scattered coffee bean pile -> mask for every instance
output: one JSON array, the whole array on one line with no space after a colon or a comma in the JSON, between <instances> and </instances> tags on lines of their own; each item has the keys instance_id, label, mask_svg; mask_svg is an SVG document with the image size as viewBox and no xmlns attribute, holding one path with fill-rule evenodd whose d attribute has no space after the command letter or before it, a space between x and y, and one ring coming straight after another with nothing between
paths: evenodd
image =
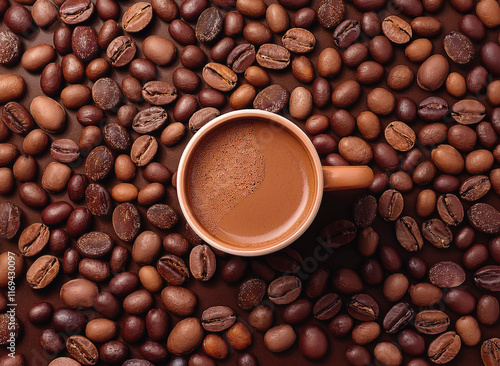
<instances>
[{"instance_id":1,"label":"scattered coffee bean pile","mask_svg":"<svg viewBox=\"0 0 500 366\"><path fill-rule=\"evenodd\" d=\"M500 33L500 6L497 0L278 0L154 0L147 2L104 0L0 0L0 356L0 366L154 365L305 365L309 364L419 366L435 364L500 366L499 294L500 290ZM309 230L291 247L265 257L250 259L226 255L204 244L182 218L175 193L175 169L189 137L214 117L230 110L254 107L286 115L307 132L325 165L370 164L376 175L370 190L326 193L318 217ZM15 342L15 358L8 357L9 349ZM11 303L17 304L15 316L10 316Z\"/></svg>"}]
</instances>

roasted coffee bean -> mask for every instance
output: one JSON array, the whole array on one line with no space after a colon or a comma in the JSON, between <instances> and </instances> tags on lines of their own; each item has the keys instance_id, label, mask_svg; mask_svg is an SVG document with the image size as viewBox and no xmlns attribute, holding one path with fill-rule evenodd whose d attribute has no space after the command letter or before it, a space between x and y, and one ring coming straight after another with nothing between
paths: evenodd
<instances>
[{"instance_id":1,"label":"roasted coffee bean","mask_svg":"<svg viewBox=\"0 0 500 366\"><path fill-rule=\"evenodd\" d=\"M112 40L109 44L107 48L106 53L108 59L111 64L116 67L121 67L126 65L130 63L134 57L136 52L136 46L134 41L130 37L124 36L119 36Z\"/></svg>"},{"instance_id":2,"label":"roasted coffee bean","mask_svg":"<svg viewBox=\"0 0 500 366\"><path fill-rule=\"evenodd\" d=\"M65 274L71 274L75 273L78 267L78 264L80 260L80 256L77 250L73 248L68 248L64 253L62 266L63 264L63 270Z\"/></svg>"},{"instance_id":3,"label":"roasted coffee bean","mask_svg":"<svg viewBox=\"0 0 500 366\"><path fill-rule=\"evenodd\" d=\"M414 285L410 286L409 291L410 296L413 304L417 306L425 306L425 307L433 305L441 301L443 293L441 289L429 283L419 283Z\"/></svg>"},{"instance_id":4,"label":"roasted coffee bean","mask_svg":"<svg viewBox=\"0 0 500 366\"><path fill-rule=\"evenodd\" d=\"M45 247L49 241L50 231L48 227L41 223L35 223L25 228L19 237L18 245L20 253L27 257L32 257L36 255L42 251Z\"/></svg>"},{"instance_id":5,"label":"roasted coffee bean","mask_svg":"<svg viewBox=\"0 0 500 366\"><path fill-rule=\"evenodd\" d=\"M152 18L153 14L153 9L151 3L142 2L138 2L129 7L122 17L122 25L123 29L129 33L133 33L138 32L144 29L150 22Z\"/></svg>"},{"instance_id":6,"label":"roasted coffee bean","mask_svg":"<svg viewBox=\"0 0 500 366\"><path fill-rule=\"evenodd\" d=\"M210 7L202 12L198 18L196 26L196 37L200 42L205 43L211 43L218 37L222 30L223 26L223 17L219 10L215 7ZM181 8L181 14L182 12L182 6Z\"/></svg>"},{"instance_id":7,"label":"roasted coffee bean","mask_svg":"<svg viewBox=\"0 0 500 366\"><path fill-rule=\"evenodd\" d=\"M453 236L451 231L441 220L437 219L432 219L427 221L422 224L422 232L425 239L438 248L445 248L449 247L453 239Z\"/></svg>"},{"instance_id":8,"label":"roasted coffee bean","mask_svg":"<svg viewBox=\"0 0 500 366\"><path fill-rule=\"evenodd\" d=\"M453 119L459 123L466 125L470 124L474 124L480 122L485 116L485 108L482 103L474 100L469 99L465 99L454 104L451 109L451 115Z\"/></svg>"},{"instance_id":9,"label":"roasted coffee bean","mask_svg":"<svg viewBox=\"0 0 500 366\"><path fill-rule=\"evenodd\" d=\"M422 248L423 244L423 239L421 233L417 224L414 219L408 216L405 216L398 219L395 224L396 231L396 235L399 242L407 251L416 251Z\"/></svg>"},{"instance_id":10,"label":"roasted coffee bean","mask_svg":"<svg viewBox=\"0 0 500 366\"><path fill-rule=\"evenodd\" d=\"M328 29L332 29L339 25L344 17L345 9L344 2L337 0L332 1L328 0L322 0L322 1L317 11L318 22L324 27Z\"/></svg>"},{"instance_id":11,"label":"roasted coffee bean","mask_svg":"<svg viewBox=\"0 0 500 366\"><path fill-rule=\"evenodd\" d=\"M132 162L138 166L144 166L148 164L153 159L156 154L158 147L158 143L156 139L152 136L148 135L143 135L136 139L131 148L130 155Z\"/></svg>"},{"instance_id":12,"label":"roasted coffee bean","mask_svg":"<svg viewBox=\"0 0 500 366\"><path fill-rule=\"evenodd\" d=\"M42 289L48 286L55 278L59 274L60 265L59 261L56 257L49 255L45 255L38 258L31 266L26 273L26 280L30 286L34 289Z\"/></svg>"},{"instance_id":13,"label":"roasted coffee bean","mask_svg":"<svg viewBox=\"0 0 500 366\"><path fill-rule=\"evenodd\" d=\"M495 366L500 360L499 348L500 346L500 338L491 338L485 341L484 341L481 347L481 356L483 363L487 366Z\"/></svg>"},{"instance_id":14,"label":"roasted coffee bean","mask_svg":"<svg viewBox=\"0 0 500 366\"><path fill-rule=\"evenodd\" d=\"M387 313L383 321L383 327L385 331L389 334L393 334L399 332L406 327L413 319L415 312L408 303L400 302L392 307Z\"/></svg>"},{"instance_id":15,"label":"roasted coffee bean","mask_svg":"<svg viewBox=\"0 0 500 366\"><path fill-rule=\"evenodd\" d=\"M103 128L103 137L106 144L114 151L121 152L125 152L129 150L131 145L131 141L130 136L126 129L121 125L117 123L107 123Z\"/></svg>"},{"instance_id":16,"label":"roasted coffee bean","mask_svg":"<svg viewBox=\"0 0 500 366\"><path fill-rule=\"evenodd\" d=\"M465 281L466 275L462 267L457 264L453 262L447 261L442 261L444 262L439 262L432 266L429 271L429 278L431 283L436 286L443 288L448 287L455 287L459 286Z\"/></svg>"},{"instance_id":17,"label":"roasted coffee bean","mask_svg":"<svg viewBox=\"0 0 500 366\"><path fill-rule=\"evenodd\" d=\"M297 299L300 294L302 288L302 284L299 278L292 276L284 276L277 279L270 284L267 291L269 298L273 303L278 304L288 304L292 302Z\"/></svg>"},{"instance_id":18,"label":"roasted coffee bean","mask_svg":"<svg viewBox=\"0 0 500 366\"><path fill-rule=\"evenodd\" d=\"M43 223L49 226L56 226L65 223L72 212L73 208L70 204L64 201L57 201L50 204L43 210L41 214L41 218Z\"/></svg>"},{"instance_id":19,"label":"roasted coffee bean","mask_svg":"<svg viewBox=\"0 0 500 366\"><path fill-rule=\"evenodd\" d=\"M412 176L413 181L417 184L423 186L431 183L436 175L436 166L430 161L424 161L418 165L414 170Z\"/></svg>"},{"instance_id":20,"label":"roasted coffee bean","mask_svg":"<svg viewBox=\"0 0 500 366\"><path fill-rule=\"evenodd\" d=\"M456 325L456 330L460 337L461 337L461 341L465 344L469 346L475 346L480 342L481 338L481 332L477 320L471 316L463 316L457 320Z\"/></svg>"},{"instance_id":21,"label":"roasted coffee bean","mask_svg":"<svg viewBox=\"0 0 500 366\"><path fill-rule=\"evenodd\" d=\"M425 352L425 341L423 337L411 329L408 329L399 334L398 339L398 343L400 346L402 351L410 355L415 356L419 355ZM417 366L420 364L412 364L410 360L409 366Z\"/></svg>"},{"instance_id":22,"label":"roasted coffee bean","mask_svg":"<svg viewBox=\"0 0 500 366\"><path fill-rule=\"evenodd\" d=\"M136 315L144 313L150 309L153 303L153 298L150 292L146 290L142 289L133 292L126 297L123 301L123 308L127 313Z\"/></svg>"},{"instance_id":23,"label":"roasted coffee bean","mask_svg":"<svg viewBox=\"0 0 500 366\"><path fill-rule=\"evenodd\" d=\"M189 277L188 269L184 261L179 257L175 255L171 254L167 254L159 259L157 263L157 269L160 274L169 284L174 285L180 285L186 281Z\"/></svg>"},{"instance_id":24,"label":"roasted coffee bean","mask_svg":"<svg viewBox=\"0 0 500 366\"><path fill-rule=\"evenodd\" d=\"M138 276L134 273L130 272L122 272L117 274L113 277L109 283L109 289L113 295L121 297L125 297L131 293L137 288L139 284L139 280Z\"/></svg>"},{"instance_id":25,"label":"roasted coffee bean","mask_svg":"<svg viewBox=\"0 0 500 366\"><path fill-rule=\"evenodd\" d=\"M176 212L169 206L165 204L155 204L148 209L147 213L147 217L148 221L156 227L160 229L170 229L176 224L178 220L178 216Z\"/></svg>"},{"instance_id":26,"label":"roasted coffee bean","mask_svg":"<svg viewBox=\"0 0 500 366\"><path fill-rule=\"evenodd\" d=\"M252 343L252 339L251 334L248 329L244 324L240 322L236 322L226 333L226 337L229 345L233 348L240 351L246 349Z\"/></svg>"},{"instance_id":27,"label":"roasted coffee bean","mask_svg":"<svg viewBox=\"0 0 500 366\"><path fill-rule=\"evenodd\" d=\"M67 231L70 236L74 237L78 237L89 231L91 225L92 217L90 210L84 207L76 207L70 214L67 221Z\"/></svg>"},{"instance_id":28,"label":"roasted coffee bean","mask_svg":"<svg viewBox=\"0 0 500 366\"><path fill-rule=\"evenodd\" d=\"M172 75L173 85L179 90L186 93L194 93L198 90L200 83L200 79L197 74L190 70L186 68L182 67L177 67L179 68L175 69Z\"/></svg>"},{"instance_id":29,"label":"roasted coffee bean","mask_svg":"<svg viewBox=\"0 0 500 366\"><path fill-rule=\"evenodd\" d=\"M240 286L237 298L238 300L238 305L243 309L248 310L253 308L261 302L266 291L266 283L262 280L257 278L253 278L243 282Z\"/></svg>"},{"instance_id":30,"label":"roasted coffee bean","mask_svg":"<svg viewBox=\"0 0 500 366\"><path fill-rule=\"evenodd\" d=\"M485 203L477 203L470 208L467 212L467 216L472 226L478 231L484 233L497 235L500 231L500 212L490 205Z\"/></svg>"},{"instance_id":31,"label":"roasted coffee bean","mask_svg":"<svg viewBox=\"0 0 500 366\"><path fill-rule=\"evenodd\" d=\"M59 332L65 332L70 335L78 333L82 331L85 327L86 323L86 319L82 312L75 310L67 308L59 308L54 311L52 318L52 324L54 329Z\"/></svg>"},{"instance_id":32,"label":"roasted coffee bean","mask_svg":"<svg viewBox=\"0 0 500 366\"><path fill-rule=\"evenodd\" d=\"M305 29L301 28L291 28L284 34L282 38L282 42L285 48L294 53L306 53L310 52L314 49L316 42L314 35L309 31ZM259 52L262 57L261 48ZM272 53L270 54L272 58Z\"/></svg>"},{"instance_id":33,"label":"roasted coffee bean","mask_svg":"<svg viewBox=\"0 0 500 366\"><path fill-rule=\"evenodd\" d=\"M392 15L385 18L382 22L382 30L384 34L388 39L394 43L399 44L404 44L410 41L412 37L412 27L405 21L401 18L394 15Z\"/></svg>"},{"instance_id":34,"label":"roasted coffee bean","mask_svg":"<svg viewBox=\"0 0 500 366\"><path fill-rule=\"evenodd\" d=\"M256 55L255 49L254 45L250 44L240 44L232 49L232 50L227 57L227 64L233 71L237 73L241 73L245 72L247 68L251 66L255 59Z\"/></svg>"},{"instance_id":35,"label":"roasted coffee bean","mask_svg":"<svg viewBox=\"0 0 500 366\"><path fill-rule=\"evenodd\" d=\"M455 195L451 194L444 194L439 197L437 203L437 209L439 214L441 218L446 224L454 226L458 226L462 221L464 217L464 212L462 204L459 199Z\"/></svg>"},{"instance_id":36,"label":"roasted coffee bean","mask_svg":"<svg viewBox=\"0 0 500 366\"><path fill-rule=\"evenodd\" d=\"M142 231L139 235L135 240L132 249L132 256L135 262L141 265L150 264L154 262L157 258L160 253L161 249L161 239L158 234L151 231Z\"/></svg>"},{"instance_id":37,"label":"roasted coffee bean","mask_svg":"<svg viewBox=\"0 0 500 366\"><path fill-rule=\"evenodd\" d=\"M115 208L113 212L112 218L113 226L115 232L118 237L122 240L130 242L136 237L140 229L140 217L139 213L137 209L133 204L129 203L122 203Z\"/></svg>"},{"instance_id":38,"label":"roasted coffee bean","mask_svg":"<svg viewBox=\"0 0 500 366\"><path fill-rule=\"evenodd\" d=\"M207 84L211 86L215 89L221 91L230 91L236 86L237 78L236 74L230 69L226 66L221 64L211 62L204 66L202 74L203 78Z\"/></svg>"},{"instance_id":39,"label":"roasted coffee bean","mask_svg":"<svg viewBox=\"0 0 500 366\"><path fill-rule=\"evenodd\" d=\"M8 239L12 239L17 233L20 227L21 219L21 212L18 207L14 204L10 202L5 201L0 203L0 238Z\"/></svg>"},{"instance_id":40,"label":"roasted coffee bean","mask_svg":"<svg viewBox=\"0 0 500 366\"><path fill-rule=\"evenodd\" d=\"M68 338L66 342L66 347L71 356L81 363L85 365L94 365L98 362L99 356L98 350L92 342L87 338L79 335L75 335Z\"/></svg>"},{"instance_id":41,"label":"roasted coffee bean","mask_svg":"<svg viewBox=\"0 0 500 366\"><path fill-rule=\"evenodd\" d=\"M33 182L23 183L19 188L19 196L22 202L28 206L32 208L42 208L48 205L49 199L47 192L39 185Z\"/></svg>"},{"instance_id":42,"label":"roasted coffee bean","mask_svg":"<svg viewBox=\"0 0 500 366\"><path fill-rule=\"evenodd\" d=\"M211 88L207 88L201 90L198 95L198 100L199 98L200 104L204 107L208 107L221 108L226 105L226 99L223 93Z\"/></svg>"},{"instance_id":43,"label":"roasted coffee bean","mask_svg":"<svg viewBox=\"0 0 500 366\"><path fill-rule=\"evenodd\" d=\"M442 364L450 362L458 353L461 347L461 343L460 336L454 332L451 331L443 334L431 342L428 349L427 353L430 359L435 363Z\"/></svg>"},{"instance_id":44,"label":"roasted coffee bean","mask_svg":"<svg viewBox=\"0 0 500 366\"><path fill-rule=\"evenodd\" d=\"M481 324L487 325L491 325L495 324L499 317L500 313L500 308L498 300L494 296L490 295L482 295L479 299L477 303L477 308L476 312L478 320Z\"/></svg>"},{"instance_id":45,"label":"roasted coffee bean","mask_svg":"<svg viewBox=\"0 0 500 366\"><path fill-rule=\"evenodd\" d=\"M226 306L212 306L204 311L201 316L201 324L204 329L210 332L220 332L227 329L233 325L236 319L236 315L234 311L230 308Z\"/></svg>"},{"instance_id":46,"label":"roasted coffee bean","mask_svg":"<svg viewBox=\"0 0 500 366\"><path fill-rule=\"evenodd\" d=\"M266 12L266 21L270 29L274 33L282 33L286 31L289 27L289 17L286 11L281 5L277 4L272 4L267 7ZM315 18L315 12L314 15Z\"/></svg>"},{"instance_id":47,"label":"roasted coffee bean","mask_svg":"<svg viewBox=\"0 0 500 366\"><path fill-rule=\"evenodd\" d=\"M178 316L187 316L193 313L197 304L197 299L195 294L190 290L186 288L177 286L166 286L161 293L162 302L166 309L170 312Z\"/></svg>"},{"instance_id":48,"label":"roasted coffee bean","mask_svg":"<svg viewBox=\"0 0 500 366\"><path fill-rule=\"evenodd\" d=\"M94 59L99 55L100 51L98 41L98 36L96 31L92 27L84 26L78 26L73 30L72 37L72 48L74 53L77 58L86 63ZM63 69L64 71L64 65L62 65Z\"/></svg>"},{"instance_id":49,"label":"roasted coffee bean","mask_svg":"<svg viewBox=\"0 0 500 366\"><path fill-rule=\"evenodd\" d=\"M423 89L427 91L433 91L439 88L443 84L446 79L448 75L449 67L448 61L442 55L438 54L434 54L421 64L417 74L417 82L419 86Z\"/></svg>"},{"instance_id":50,"label":"roasted coffee bean","mask_svg":"<svg viewBox=\"0 0 500 366\"><path fill-rule=\"evenodd\" d=\"M60 290L60 297L65 305L71 308L89 308L93 306L94 299L98 292L97 286L94 282L84 279L80 278L65 282L62 286Z\"/></svg>"},{"instance_id":51,"label":"roasted coffee bean","mask_svg":"<svg viewBox=\"0 0 500 366\"><path fill-rule=\"evenodd\" d=\"M322 239L324 244L330 247L339 247L349 243L355 238L357 230L356 226L348 220L342 219L335 221L331 224L323 228L320 234L321 239Z\"/></svg>"},{"instance_id":52,"label":"roasted coffee bean","mask_svg":"<svg viewBox=\"0 0 500 366\"><path fill-rule=\"evenodd\" d=\"M342 48L346 48L353 44L358 38L361 32L361 27L358 21L354 20L345 20L337 26L333 33L333 39L336 45Z\"/></svg>"},{"instance_id":53,"label":"roasted coffee bean","mask_svg":"<svg viewBox=\"0 0 500 366\"><path fill-rule=\"evenodd\" d=\"M402 122L398 121L394 121L389 124L384 131L384 135L388 143L395 149L399 151L408 151L413 148L416 140L416 136L414 131L409 126Z\"/></svg>"},{"instance_id":54,"label":"roasted coffee bean","mask_svg":"<svg viewBox=\"0 0 500 366\"><path fill-rule=\"evenodd\" d=\"M359 294L352 297L348 304L348 311L351 316L356 319L363 321L373 321L378 318L379 312L379 307L377 302L370 296L366 294Z\"/></svg>"},{"instance_id":55,"label":"roasted coffee bean","mask_svg":"<svg viewBox=\"0 0 500 366\"><path fill-rule=\"evenodd\" d=\"M162 81L151 81L146 83L142 89L142 97L149 103L153 105L164 105L169 104L176 100L178 95L177 89L172 85L166 82ZM158 113L159 108L153 109L151 109L154 107L146 109L144 113L147 113L146 117L153 112ZM165 114L160 113L162 118L165 118Z\"/></svg>"},{"instance_id":56,"label":"roasted coffee bean","mask_svg":"<svg viewBox=\"0 0 500 366\"><path fill-rule=\"evenodd\" d=\"M44 323L51 319L53 311L52 305L46 302L40 302L33 305L28 312L28 318L32 323L37 324Z\"/></svg>"},{"instance_id":57,"label":"roasted coffee bean","mask_svg":"<svg viewBox=\"0 0 500 366\"><path fill-rule=\"evenodd\" d=\"M296 339L296 335L293 329L290 325L284 324L273 327L268 330L264 336L264 342L268 350L272 352L280 352L284 351L292 346Z\"/></svg>"},{"instance_id":58,"label":"roasted coffee bean","mask_svg":"<svg viewBox=\"0 0 500 366\"><path fill-rule=\"evenodd\" d=\"M280 85L274 84L267 87L257 94L253 102L253 108L258 109L265 110L271 112L276 113L282 110L287 104L289 100L290 94L287 90Z\"/></svg>"},{"instance_id":59,"label":"roasted coffee bean","mask_svg":"<svg viewBox=\"0 0 500 366\"><path fill-rule=\"evenodd\" d=\"M69 139L59 139L52 142L50 151L52 156L58 161L64 163L70 163L78 159L80 155L78 146L73 140Z\"/></svg>"},{"instance_id":60,"label":"roasted coffee bean","mask_svg":"<svg viewBox=\"0 0 500 366\"><path fill-rule=\"evenodd\" d=\"M342 300L337 294L333 293L328 293L319 298L315 303L312 309L312 313L314 317L320 320L327 320L332 318L337 315L340 310L342 306Z\"/></svg>"},{"instance_id":61,"label":"roasted coffee bean","mask_svg":"<svg viewBox=\"0 0 500 366\"><path fill-rule=\"evenodd\" d=\"M397 152L389 145L385 143L378 143L373 146L373 152L375 161L378 166L384 171L393 172L397 170L399 165L399 158ZM392 180L392 174L391 177Z\"/></svg>"},{"instance_id":62,"label":"roasted coffee bean","mask_svg":"<svg viewBox=\"0 0 500 366\"><path fill-rule=\"evenodd\" d=\"M211 107L206 107L197 111L193 114L189 120L189 127L191 131L196 132L202 127L213 119L220 115L220 111L218 109Z\"/></svg>"},{"instance_id":63,"label":"roasted coffee bean","mask_svg":"<svg viewBox=\"0 0 500 366\"><path fill-rule=\"evenodd\" d=\"M84 22L89 19L92 15L94 11L94 4L89 0L70 0L64 2L59 9L59 13L62 21L67 24L73 25L74 24L78 24Z\"/></svg>"},{"instance_id":64,"label":"roasted coffee bean","mask_svg":"<svg viewBox=\"0 0 500 366\"><path fill-rule=\"evenodd\" d=\"M475 50L472 41L468 37L461 33L457 32L451 32L444 38L443 42L445 51L450 59L456 63L461 64L465 64L471 61L474 57Z\"/></svg>"},{"instance_id":65,"label":"roasted coffee bean","mask_svg":"<svg viewBox=\"0 0 500 366\"><path fill-rule=\"evenodd\" d=\"M76 248L80 254L86 257L91 258L100 258L110 253L113 248L113 242L111 238L108 234L102 232L96 231L83 234L76 242Z\"/></svg>"},{"instance_id":66,"label":"roasted coffee bean","mask_svg":"<svg viewBox=\"0 0 500 366\"><path fill-rule=\"evenodd\" d=\"M468 314L474 311L476 304L476 300L472 294L468 290L461 288L452 288L445 293L443 299L447 308L458 314L463 315Z\"/></svg>"},{"instance_id":67,"label":"roasted coffee bean","mask_svg":"<svg viewBox=\"0 0 500 366\"><path fill-rule=\"evenodd\" d=\"M20 104L16 102L8 102L1 110L0 119L12 132L24 135L31 131L34 126L34 121L32 117L26 109Z\"/></svg>"},{"instance_id":68,"label":"roasted coffee bean","mask_svg":"<svg viewBox=\"0 0 500 366\"><path fill-rule=\"evenodd\" d=\"M98 146L88 155L85 164L85 173L87 177L94 181L98 181L102 180L108 176L113 169L114 161L113 155L111 151L108 147L104 146Z\"/></svg>"},{"instance_id":69,"label":"roasted coffee bean","mask_svg":"<svg viewBox=\"0 0 500 366\"><path fill-rule=\"evenodd\" d=\"M474 279L476 286L484 290L489 291L500 291L500 266L494 265L490 265L481 268L474 273Z\"/></svg>"},{"instance_id":70,"label":"roasted coffee bean","mask_svg":"<svg viewBox=\"0 0 500 366\"><path fill-rule=\"evenodd\" d=\"M210 55L213 61L221 63L225 63L226 60L231 51L235 48L236 44L235 40L229 37L225 37L215 44L210 51Z\"/></svg>"},{"instance_id":71,"label":"roasted coffee bean","mask_svg":"<svg viewBox=\"0 0 500 366\"><path fill-rule=\"evenodd\" d=\"M416 315L414 320L415 328L420 332L424 334L438 334L446 331L450 324L450 319L447 314L442 311L438 310L425 310L420 312Z\"/></svg>"},{"instance_id":72,"label":"roasted coffee bean","mask_svg":"<svg viewBox=\"0 0 500 366\"><path fill-rule=\"evenodd\" d=\"M365 85L369 85L378 83L383 77L385 72L383 67L379 63L372 61L365 61L358 66L356 75L356 79L361 83Z\"/></svg>"},{"instance_id":73,"label":"roasted coffee bean","mask_svg":"<svg viewBox=\"0 0 500 366\"><path fill-rule=\"evenodd\" d=\"M28 133L24 139L23 144L23 151L27 154L34 156L41 154L45 150L48 145L48 138L47 134L40 129L36 129Z\"/></svg>"},{"instance_id":74,"label":"roasted coffee bean","mask_svg":"<svg viewBox=\"0 0 500 366\"><path fill-rule=\"evenodd\" d=\"M62 351L65 347L63 339L52 329L46 329L41 332L40 338L40 345L43 350L49 354L56 355Z\"/></svg>"},{"instance_id":75,"label":"roasted coffee bean","mask_svg":"<svg viewBox=\"0 0 500 366\"><path fill-rule=\"evenodd\" d=\"M176 355L185 355L190 353L194 350L201 344L203 337L203 328L202 328L199 320L191 317L192 318L186 318L177 323L170 333L167 342L168 351Z\"/></svg>"},{"instance_id":76,"label":"roasted coffee bean","mask_svg":"<svg viewBox=\"0 0 500 366\"><path fill-rule=\"evenodd\" d=\"M92 97L95 104L101 109L105 111L109 111L116 110L120 104L121 100L121 93L119 88L116 82L110 78L99 78L94 84L92 88Z\"/></svg>"},{"instance_id":77,"label":"roasted coffee bean","mask_svg":"<svg viewBox=\"0 0 500 366\"><path fill-rule=\"evenodd\" d=\"M109 266L106 262L99 260L95 259L91 259L85 258L80 261L78 268L79 272L83 277L88 279L94 282L101 282L107 279L110 274L110 270Z\"/></svg>"},{"instance_id":78,"label":"roasted coffee bean","mask_svg":"<svg viewBox=\"0 0 500 366\"><path fill-rule=\"evenodd\" d=\"M301 330L299 337L299 347L301 352L305 357L309 359L316 360L320 359L325 356L328 350L328 341L326 335L320 327L313 325L308 325Z\"/></svg>"},{"instance_id":79,"label":"roasted coffee bean","mask_svg":"<svg viewBox=\"0 0 500 366\"><path fill-rule=\"evenodd\" d=\"M386 190L382 195L379 200L378 209L379 214L384 220L389 221L395 221L400 215L403 209L404 205L404 200L400 192L395 190Z\"/></svg>"},{"instance_id":80,"label":"roasted coffee bean","mask_svg":"<svg viewBox=\"0 0 500 366\"><path fill-rule=\"evenodd\" d=\"M268 43L270 44L263 44L259 49L256 55L256 59L259 64L263 67L275 70L280 70L286 68L290 62L290 52L285 48L281 46Z\"/></svg>"},{"instance_id":81,"label":"roasted coffee bean","mask_svg":"<svg viewBox=\"0 0 500 366\"><path fill-rule=\"evenodd\" d=\"M500 68L495 61L500 53L500 46L494 42L488 41L482 45L480 52L481 61L483 66L491 73L496 76L500 75Z\"/></svg>"},{"instance_id":82,"label":"roasted coffee bean","mask_svg":"<svg viewBox=\"0 0 500 366\"><path fill-rule=\"evenodd\" d=\"M448 106L447 102L443 99L438 97L428 97L419 104L418 109L418 116L426 121L431 122L435 122L440 121L447 115L448 111Z\"/></svg>"}]
</instances>

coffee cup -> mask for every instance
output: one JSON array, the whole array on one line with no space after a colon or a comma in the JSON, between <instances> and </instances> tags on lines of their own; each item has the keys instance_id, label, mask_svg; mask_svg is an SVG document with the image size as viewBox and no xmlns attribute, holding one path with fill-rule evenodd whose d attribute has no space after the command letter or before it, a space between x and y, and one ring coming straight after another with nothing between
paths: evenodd
<instances>
[{"instance_id":1,"label":"coffee cup","mask_svg":"<svg viewBox=\"0 0 500 366\"><path fill-rule=\"evenodd\" d=\"M208 244L227 253L243 256L256 256L268 254L286 247L302 235L313 221L319 209L324 191L363 188L369 187L373 179L373 172L368 166L322 166L320 159L310 139L297 125L280 115L265 111L248 109L226 113L212 120L195 133L187 145L181 157L176 177L177 193L181 209L189 225Z\"/></svg>"}]
</instances>

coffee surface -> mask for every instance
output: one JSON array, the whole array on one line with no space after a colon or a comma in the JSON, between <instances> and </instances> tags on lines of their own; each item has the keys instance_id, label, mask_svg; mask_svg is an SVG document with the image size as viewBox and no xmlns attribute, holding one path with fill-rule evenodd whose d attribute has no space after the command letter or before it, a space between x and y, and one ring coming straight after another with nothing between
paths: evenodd
<instances>
[{"instance_id":1,"label":"coffee surface","mask_svg":"<svg viewBox=\"0 0 500 366\"><path fill-rule=\"evenodd\" d=\"M261 121L239 121L222 126L203 139L193 155L188 184L188 194L191 201L194 213L205 229L218 239L232 246L269 246L287 236L303 223L311 207L314 196L314 173L312 164L305 148L295 137L285 130L269 122Z\"/></svg>"}]
</instances>

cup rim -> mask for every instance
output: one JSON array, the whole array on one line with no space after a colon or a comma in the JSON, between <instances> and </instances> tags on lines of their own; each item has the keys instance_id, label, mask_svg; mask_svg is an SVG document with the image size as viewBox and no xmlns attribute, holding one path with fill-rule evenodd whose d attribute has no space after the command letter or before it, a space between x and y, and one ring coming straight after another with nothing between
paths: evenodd
<instances>
[{"instance_id":1,"label":"cup rim","mask_svg":"<svg viewBox=\"0 0 500 366\"><path fill-rule=\"evenodd\" d=\"M178 166L176 182L177 192L177 196L181 210L187 222L194 231L207 243L215 248L227 253L240 256L259 256L269 254L284 248L292 243L296 240L306 231L313 221L320 207L323 195L323 179L322 164L314 146L304 131L291 121L281 115L263 110L251 109L243 109L222 114L209 122L205 125L193 135L183 151ZM264 246L256 248L230 247L230 244L225 245L209 234L200 229L201 223L196 223L193 212L188 209L189 205L186 186L187 174L189 163L197 145L208 133L233 119L239 119L243 117L252 118L267 119L283 127L302 143L311 160L315 174L315 185L316 191L311 207L304 222L289 236L283 240L268 246Z\"/></svg>"}]
</instances>

